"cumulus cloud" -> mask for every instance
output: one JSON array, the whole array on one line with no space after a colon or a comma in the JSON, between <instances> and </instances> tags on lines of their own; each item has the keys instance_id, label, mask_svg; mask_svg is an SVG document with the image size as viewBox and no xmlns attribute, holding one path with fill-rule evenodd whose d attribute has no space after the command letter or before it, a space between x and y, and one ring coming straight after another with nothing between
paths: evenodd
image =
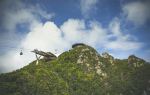
<instances>
[{"instance_id":1,"label":"cumulus cloud","mask_svg":"<svg viewBox=\"0 0 150 95\"><path fill-rule=\"evenodd\" d=\"M22 67L26 65L30 62L36 59L34 54L30 52L31 50L36 49L42 50L45 51L49 51L53 53L55 53L56 48L58 50L56 55L58 55L66 50L70 49L71 45L78 42L82 42L92 46L98 49L103 48L105 48L113 50L123 50L121 51L136 50L140 48L141 48L142 44L138 42L137 42L133 40L131 35L127 34L123 34L121 29L120 26L120 22L118 18L116 18L110 22L110 23L107 28L102 27L101 23L96 21L90 21L87 23L82 19L75 19L71 18L66 21L59 27L53 22L50 20L45 21L47 22L43 22L39 19L42 18L51 18L51 14L50 14L43 10L38 6L40 12L34 11L37 9L34 7L20 7L16 9L18 10L12 10L14 11L10 13L13 15L8 14L9 18L8 18L11 22L11 24L7 26L8 30L11 28L12 29L17 30L16 24L20 24L25 23L29 23L29 27L26 27L30 30L25 34L21 34L23 35L23 37L19 42L15 49L9 50L3 55L0 56L0 72L9 72L13 70L15 70ZM21 57L19 54L20 50L21 47L24 53ZM10 22L6 20L6 24ZM18 16L18 19L14 18ZM12 33L16 34L16 31ZM113 41L112 38L116 38ZM46 15L41 15L44 13ZM15 36L18 37L18 35Z\"/></svg>"},{"instance_id":2,"label":"cumulus cloud","mask_svg":"<svg viewBox=\"0 0 150 95\"><path fill-rule=\"evenodd\" d=\"M98 0L81 0L80 2L81 10L82 14L86 17L88 17L89 13L95 9L96 7L96 2L97 4Z\"/></svg>"},{"instance_id":3,"label":"cumulus cloud","mask_svg":"<svg viewBox=\"0 0 150 95\"><path fill-rule=\"evenodd\" d=\"M8 2L11 7L11 3L13 6L10 10L10 8L5 8L5 12L3 12L4 16L3 23L5 28L11 31L15 31L15 30L17 26L17 24L21 24L25 23L32 24L31 26L33 26L37 24L40 20L41 16L42 17L46 19L51 19L54 15L54 13L48 13L40 8L39 5L31 6L30 5L26 6L21 2L17 1L12 2L14 3L10 2Z\"/></svg>"},{"instance_id":4,"label":"cumulus cloud","mask_svg":"<svg viewBox=\"0 0 150 95\"><path fill-rule=\"evenodd\" d=\"M28 33L24 40L22 40L21 47L25 48L26 49L32 49L32 50L36 48L44 51L50 51L54 52L55 49L59 49L59 51L63 52L61 51L65 49L69 46L68 45L64 40L62 37L61 33L63 32L58 28L56 24L54 24L54 22L49 21L45 22L47 23L41 24L32 29L31 32Z\"/></svg>"},{"instance_id":5,"label":"cumulus cloud","mask_svg":"<svg viewBox=\"0 0 150 95\"><path fill-rule=\"evenodd\" d=\"M24 52L24 55L22 56L19 55L20 50L16 48L16 49L11 50L9 51L5 54L0 56L0 64L1 62L0 67L0 73L4 73L12 71L23 67L29 63L30 62L34 60L35 60L35 55L29 52L30 51Z\"/></svg>"},{"instance_id":6,"label":"cumulus cloud","mask_svg":"<svg viewBox=\"0 0 150 95\"><path fill-rule=\"evenodd\" d=\"M135 2L128 3L123 6L123 11L125 15L126 15L128 20L132 22L136 25L142 25L148 21L146 20L150 20L150 10L149 12L150 6L150 2L148 1L145 2L137 1Z\"/></svg>"},{"instance_id":7,"label":"cumulus cloud","mask_svg":"<svg viewBox=\"0 0 150 95\"><path fill-rule=\"evenodd\" d=\"M88 29L83 20L75 19L69 19L60 26L60 28L58 27L57 26L54 22L48 21L43 24L41 23L37 24L37 26L32 28L32 29L21 42L22 43L17 46L23 48L23 51L26 50L25 53L26 54L22 56L24 57L20 57L18 53L20 53L19 52L15 50L11 51L8 51L6 55L2 56L0 62L2 63L0 67L6 70L3 72L14 70L25 65L35 59L34 55L31 53L29 52L32 50L36 48L40 50L47 51L52 51L50 52L54 53L56 48L58 51L58 55L64 51L69 49L73 43L78 42L82 42L90 45L95 46L101 42L101 44L104 40L107 34L106 35L106 30L102 28L100 24L98 22L94 21L89 24ZM7 65L10 64L12 64L11 65ZM8 59L9 57L9 61ZM12 65L13 64L13 67Z\"/></svg>"},{"instance_id":8,"label":"cumulus cloud","mask_svg":"<svg viewBox=\"0 0 150 95\"><path fill-rule=\"evenodd\" d=\"M55 49L57 49L58 50L57 55L58 55L64 51L69 49L73 43L80 42L82 42L95 47L95 48L99 48L103 47L114 50L130 50L135 49L135 50L140 48L141 44L137 42L129 41L128 42L128 37L130 36L124 35L122 34L120 28L119 20L113 20L110 24L109 29L107 29L103 28L99 22L93 21L92 21L87 25L84 20L76 19L69 19L66 21L59 27L53 22L52 21L48 21L44 23L40 23L38 24L34 27L32 29L21 42L22 43L18 45L18 47L22 47L23 49L24 54L25 53L23 56L19 56L19 52L15 50L11 51L8 51L6 55L0 57L1 58L0 63L2 63L0 66L1 68L5 69L4 72L14 70L24 66L28 63L34 60L35 60L35 55L30 52L32 50L36 48L40 50L46 51L50 51L53 53L55 53ZM114 37L117 39L111 42L111 38ZM24 50L28 50L26 51L24 51ZM9 61L8 59L9 57Z\"/></svg>"},{"instance_id":9,"label":"cumulus cloud","mask_svg":"<svg viewBox=\"0 0 150 95\"><path fill-rule=\"evenodd\" d=\"M105 48L116 50L136 50L142 47L143 45L142 43L134 41L134 39L133 41L134 37L128 34L123 34L122 30L121 32L121 27L120 22L118 18L115 18L110 22L109 27L109 31L113 33L111 35L110 33L110 38L108 39L115 38L114 40L108 40L108 41L105 46L107 47Z\"/></svg>"},{"instance_id":10,"label":"cumulus cloud","mask_svg":"<svg viewBox=\"0 0 150 95\"><path fill-rule=\"evenodd\" d=\"M69 19L68 21L64 22L64 23L61 27L61 29L64 35L64 39L68 42L72 44L76 42L82 42L95 46L97 46L95 45L103 41L103 38L104 40L107 34L105 29L101 27L101 24L95 21L91 21L89 25L87 27L85 22L84 20L74 19Z\"/></svg>"},{"instance_id":11,"label":"cumulus cloud","mask_svg":"<svg viewBox=\"0 0 150 95\"><path fill-rule=\"evenodd\" d=\"M7 0L2 3L4 5L2 9L4 10L0 13L2 14L1 20L2 18L2 22L1 22L4 29L4 31L1 31L0 40L0 45L4 45L5 44L7 46L11 44L11 45L15 46L20 43L20 39L21 40L23 36L22 37L22 32L21 35L19 34L21 30L19 30L17 29L19 25L22 26L27 26L23 29L27 31L24 32L28 32L32 29L29 29L35 26L41 22L41 17L45 19L51 19L54 15L54 13L48 13L40 8L39 5L32 6L30 5L26 5L22 3L24 2L16 1L7 1Z\"/></svg>"},{"instance_id":12,"label":"cumulus cloud","mask_svg":"<svg viewBox=\"0 0 150 95\"><path fill-rule=\"evenodd\" d=\"M41 19L45 19L50 20L54 15L54 13L47 13L45 10L41 9L39 5L32 6L30 5L25 5L24 3L17 0L18 1L6 1L8 0L1 2L1 9L3 9L0 13L2 16L0 19L0 25L2 25L1 28L3 28L1 32L0 30L1 35L0 36L0 44L1 50L0 52L3 52L3 55L0 55L0 72L7 72L16 69L25 65L32 60L33 60L33 58L30 53L27 55L25 56L30 56L31 58L28 57L22 58L18 56L18 52L19 52L22 45L22 40L24 40L26 35L24 35L27 33L33 30L32 28L39 26L41 23ZM18 29L18 25L26 25L28 26L23 29ZM23 34L23 33L19 32L22 30L25 30L25 34Z\"/></svg>"}]
</instances>

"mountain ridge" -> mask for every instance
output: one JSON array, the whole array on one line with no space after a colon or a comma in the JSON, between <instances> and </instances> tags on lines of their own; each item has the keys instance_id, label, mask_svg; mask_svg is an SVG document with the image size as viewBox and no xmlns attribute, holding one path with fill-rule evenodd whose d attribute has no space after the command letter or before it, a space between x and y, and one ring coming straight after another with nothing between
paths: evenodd
<instances>
[{"instance_id":1,"label":"mountain ridge","mask_svg":"<svg viewBox=\"0 0 150 95\"><path fill-rule=\"evenodd\" d=\"M40 59L38 65L36 65L36 61L34 61L28 65L20 69L10 73L0 75L0 94L3 95L58 95L149 95L150 93L150 64L149 64L145 61L144 60L132 55L127 58L129 59L119 60L121 59L116 59L112 56L107 53L100 54L93 48L89 46L82 43L78 43L73 45L72 49L61 54L55 59L50 61L45 61L44 59Z\"/></svg>"}]
</instances>

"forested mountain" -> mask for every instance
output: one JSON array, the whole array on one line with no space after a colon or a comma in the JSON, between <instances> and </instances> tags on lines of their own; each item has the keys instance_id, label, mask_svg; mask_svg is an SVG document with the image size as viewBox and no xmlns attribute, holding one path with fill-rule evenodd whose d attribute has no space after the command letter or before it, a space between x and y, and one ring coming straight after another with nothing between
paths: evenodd
<instances>
[{"instance_id":1,"label":"forested mountain","mask_svg":"<svg viewBox=\"0 0 150 95\"><path fill-rule=\"evenodd\" d=\"M93 48L87 45L83 44L75 44L70 50L65 52L60 55L55 59L47 61L43 60L45 59L40 59L39 63L40 64L36 65L36 61L34 61L28 65L18 70L9 73L1 74L0 77L0 95L150 95L150 64L142 59L139 58L133 55L129 56L128 58L123 60L117 59L105 52L105 53L100 54Z\"/></svg>"}]
</instances>

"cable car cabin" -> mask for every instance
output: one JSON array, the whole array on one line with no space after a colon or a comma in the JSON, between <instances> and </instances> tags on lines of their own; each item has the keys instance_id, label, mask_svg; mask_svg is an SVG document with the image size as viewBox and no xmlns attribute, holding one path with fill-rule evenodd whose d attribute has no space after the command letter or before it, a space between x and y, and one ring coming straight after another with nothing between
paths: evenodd
<instances>
[{"instance_id":1,"label":"cable car cabin","mask_svg":"<svg viewBox=\"0 0 150 95\"><path fill-rule=\"evenodd\" d=\"M23 52L21 50L20 55L23 55Z\"/></svg>"}]
</instances>

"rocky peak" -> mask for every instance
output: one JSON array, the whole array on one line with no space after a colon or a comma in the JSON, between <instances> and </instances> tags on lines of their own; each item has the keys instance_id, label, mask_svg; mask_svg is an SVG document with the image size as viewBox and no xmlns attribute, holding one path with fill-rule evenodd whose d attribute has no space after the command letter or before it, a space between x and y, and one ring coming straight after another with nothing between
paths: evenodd
<instances>
[{"instance_id":1,"label":"rocky peak","mask_svg":"<svg viewBox=\"0 0 150 95\"><path fill-rule=\"evenodd\" d=\"M105 52L103 54L102 52L102 57L106 58L113 59L113 55L112 57L109 53Z\"/></svg>"},{"instance_id":2,"label":"rocky peak","mask_svg":"<svg viewBox=\"0 0 150 95\"><path fill-rule=\"evenodd\" d=\"M134 55L130 55L128 58L128 61L131 61L129 62L134 61L145 61L143 59L139 58Z\"/></svg>"},{"instance_id":3,"label":"rocky peak","mask_svg":"<svg viewBox=\"0 0 150 95\"><path fill-rule=\"evenodd\" d=\"M133 67L139 67L143 65L144 62L145 64L145 61L143 59L139 58L134 55L130 55L128 58L128 64L131 64L135 66Z\"/></svg>"},{"instance_id":4,"label":"rocky peak","mask_svg":"<svg viewBox=\"0 0 150 95\"><path fill-rule=\"evenodd\" d=\"M70 52L66 52L63 54L59 56L61 57L65 55L71 55L69 56L64 56L66 57L62 59L66 59L66 62L69 58L71 61L72 62L79 65L83 68L86 73L93 72L95 72L100 75L105 76L107 75L100 69L104 67L104 65L100 58L101 58L100 54L93 48L92 47L81 43L77 43L77 44L72 45L72 49L70 50L68 51Z\"/></svg>"},{"instance_id":5,"label":"rocky peak","mask_svg":"<svg viewBox=\"0 0 150 95\"><path fill-rule=\"evenodd\" d=\"M105 52L103 54L102 52L102 57L108 59L109 59L110 63L113 63L114 59L114 57L109 54L110 53Z\"/></svg>"},{"instance_id":6,"label":"rocky peak","mask_svg":"<svg viewBox=\"0 0 150 95\"><path fill-rule=\"evenodd\" d=\"M127 58L129 59L130 58L139 58L134 55L131 55Z\"/></svg>"}]
</instances>

